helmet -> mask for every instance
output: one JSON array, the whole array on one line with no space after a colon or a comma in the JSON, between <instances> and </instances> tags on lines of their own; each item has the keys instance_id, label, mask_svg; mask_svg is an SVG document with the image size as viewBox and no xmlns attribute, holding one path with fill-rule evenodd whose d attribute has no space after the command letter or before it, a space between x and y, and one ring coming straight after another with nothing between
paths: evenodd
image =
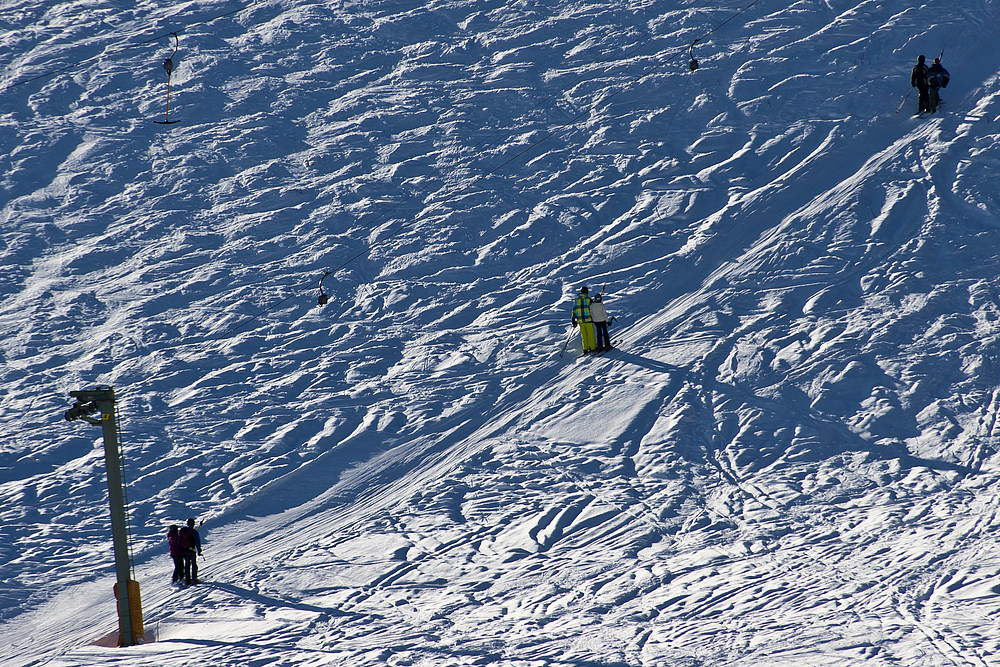
<instances>
[{"instance_id":1,"label":"helmet","mask_svg":"<svg viewBox=\"0 0 1000 667\"><path fill-rule=\"evenodd\" d=\"M585 286L581 288L580 292L583 294L588 294L588 288Z\"/></svg>"}]
</instances>

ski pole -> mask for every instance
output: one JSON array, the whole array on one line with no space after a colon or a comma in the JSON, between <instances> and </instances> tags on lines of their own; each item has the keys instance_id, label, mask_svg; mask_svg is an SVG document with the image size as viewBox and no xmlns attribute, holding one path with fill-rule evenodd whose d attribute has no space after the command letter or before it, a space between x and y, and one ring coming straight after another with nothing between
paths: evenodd
<instances>
[{"instance_id":1,"label":"ski pole","mask_svg":"<svg viewBox=\"0 0 1000 667\"><path fill-rule=\"evenodd\" d=\"M560 359L564 354L567 348L570 341L574 335L575 332L570 332L569 336L565 342L560 353Z\"/></svg>"},{"instance_id":2,"label":"ski pole","mask_svg":"<svg viewBox=\"0 0 1000 667\"><path fill-rule=\"evenodd\" d=\"M170 93L171 71L168 71L168 78L166 90L166 105L165 124L169 123Z\"/></svg>"},{"instance_id":3,"label":"ski pole","mask_svg":"<svg viewBox=\"0 0 1000 667\"><path fill-rule=\"evenodd\" d=\"M913 90L912 86L910 90L911 91L908 91L906 95L903 99L898 107L897 106L896 112L898 113L903 107Z\"/></svg>"}]
</instances>

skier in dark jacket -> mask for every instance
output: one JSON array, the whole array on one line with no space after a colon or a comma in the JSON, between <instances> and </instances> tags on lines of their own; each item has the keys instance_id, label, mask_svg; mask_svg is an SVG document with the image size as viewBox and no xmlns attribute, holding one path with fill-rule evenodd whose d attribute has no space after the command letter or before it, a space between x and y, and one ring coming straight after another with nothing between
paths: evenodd
<instances>
[{"instance_id":1,"label":"skier in dark jacket","mask_svg":"<svg viewBox=\"0 0 1000 667\"><path fill-rule=\"evenodd\" d=\"M950 75L940 62L940 58L935 58L934 62L930 68L928 68L927 80L929 91L929 112L936 112L937 108L940 103L939 89L947 86L950 79Z\"/></svg>"},{"instance_id":2,"label":"skier in dark jacket","mask_svg":"<svg viewBox=\"0 0 1000 667\"><path fill-rule=\"evenodd\" d=\"M192 517L187 520L187 525L180 529L179 534L179 544L184 560L184 575L185 583L189 585L199 583L198 576L198 572L197 557L202 555L202 547L199 533L195 526L195 521Z\"/></svg>"},{"instance_id":3,"label":"skier in dark jacket","mask_svg":"<svg viewBox=\"0 0 1000 667\"><path fill-rule=\"evenodd\" d=\"M913 68L911 74L911 87L916 87L918 90L918 113L922 113L930 110L929 105L929 97L928 93L929 87L927 77L929 68L925 65L925 55L919 55L917 64Z\"/></svg>"}]
</instances>

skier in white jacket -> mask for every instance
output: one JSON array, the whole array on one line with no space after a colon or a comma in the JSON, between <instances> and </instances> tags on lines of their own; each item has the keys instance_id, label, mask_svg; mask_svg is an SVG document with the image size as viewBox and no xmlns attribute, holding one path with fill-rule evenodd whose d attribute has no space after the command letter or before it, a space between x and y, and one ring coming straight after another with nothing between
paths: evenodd
<instances>
[{"instance_id":1,"label":"skier in white jacket","mask_svg":"<svg viewBox=\"0 0 1000 667\"><path fill-rule=\"evenodd\" d=\"M611 349L611 345L608 330L608 318L606 310L602 300L602 295L598 294L591 299L590 310L591 319L595 331L596 345L596 350L599 352Z\"/></svg>"}]
</instances>

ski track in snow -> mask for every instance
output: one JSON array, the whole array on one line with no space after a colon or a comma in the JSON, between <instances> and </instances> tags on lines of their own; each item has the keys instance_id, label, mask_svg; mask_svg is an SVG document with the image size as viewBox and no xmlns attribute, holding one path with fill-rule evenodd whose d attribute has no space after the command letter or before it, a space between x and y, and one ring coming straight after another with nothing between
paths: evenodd
<instances>
[{"instance_id":1,"label":"ski track in snow","mask_svg":"<svg viewBox=\"0 0 1000 667\"><path fill-rule=\"evenodd\" d=\"M535 665L998 665L997 529L1000 302L997 180L1000 104L994 3L816 1L626 3L441 0L428 3L248 3L195 0L175 5L5 1L0 16L0 258L0 415L0 616L2 665ZM103 457L93 428L61 421L72 389L113 384L120 398L135 564L151 643L122 650L93 644L115 629ZM579 285L605 288L619 350L585 359L566 320ZM166 525L205 516L204 585L181 590L167 587ZM953 76L941 114L914 119L907 81L916 53L941 53ZM176 29L180 45L171 82L171 126L163 126L165 72ZM315 307L323 272L329 305Z\"/></svg>"}]
</instances>

